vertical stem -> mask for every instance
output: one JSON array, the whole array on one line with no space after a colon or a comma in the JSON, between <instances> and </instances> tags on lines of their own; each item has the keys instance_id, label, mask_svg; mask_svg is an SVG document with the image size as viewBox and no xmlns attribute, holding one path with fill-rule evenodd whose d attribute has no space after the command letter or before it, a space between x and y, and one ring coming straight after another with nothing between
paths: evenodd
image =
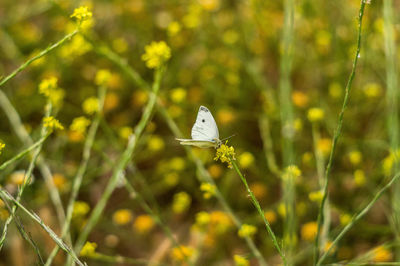
<instances>
[{"instance_id":1,"label":"vertical stem","mask_svg":"<svg viewBox=\"0 0 400 266\"><path fill-rule=\"evenodd\" d=\"M291 98L291 84L290 79L293 51L293 35L294 13L294 0L284 0L284 19L282 47L283 47L280 64L280 102L283 145L283 162L284 168L294 163L293 136L294 138L293 117L293 108ZM288 260L288 264L291 264L291 258L293 254L295 242L294 239L296 234L295 203L295 183L288 180L282 179L283 194L284 204L285 202L286 215L284 225L284 233L285 253Z\"/></svg>"},{"instance_id":2,"label":"vertical stem","mask_svg":"<svg viewBox=\"0 0 400 266\"><path fill-rule=\"evenodd\" d=\"M320 205L317 224L318 224L317 233L315 240L314 247L314 265L317 261L319 256L319 235L321 230L321 226L324 220L324 212L323 212L326 200L327 200L328 194L329 177L331 170L333 159L334 154L339 137L340 137L343 123L344 113L348 103L352 84L355 76L355 72L359 56L360 55L361 43L362 21L364 13L365 5L365 0L361 0L358 21L358 26L357 49L354 58L351 72L346 86L344 99L341 111L339 115L337 127L334 136L331 150L327 166L325 173L325 182L323 190L323 197Z\"/></svg>"},{"instance_id":3,"label":"vertical stem","mask_svg":"<svg viewBox=\"0 0 400 266\"><path fill-rule=\"evenodd\" d=\"M396 47L394 35L394 27L393 1L391 0L383 0L384 35L385 47L386 71L386 82L387 92L386 96L387 106L387 125L389 136L391 149L395 154L399 147L399 123L398 102L399 98L397 73L396 56ZM392 201L392 208L394 212L393 216L396 235L396 240L400 239L399 231L400 233L400 183L396 182L393 187ZM397 172L399 168L399 158L395 158L394 172ZM400 259L400 250L397 246L395 250L396 259Z\"/></svg>"}]
</instances>

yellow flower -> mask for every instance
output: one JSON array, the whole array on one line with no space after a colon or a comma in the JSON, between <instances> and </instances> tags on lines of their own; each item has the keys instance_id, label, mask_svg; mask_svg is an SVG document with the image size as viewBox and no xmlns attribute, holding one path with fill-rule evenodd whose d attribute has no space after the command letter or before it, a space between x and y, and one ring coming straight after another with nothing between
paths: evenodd
<instances>
[{"instance_id":1,"label":"yellow flower","mask_svg":"<svg viewBox=\"0 0 400 266\"><path fill-rule=\"evenodd\" d=\"M286 208L284 203L281 203L278 205L278 209L277 210L280 216L284 218L285 218L287 213Z\"/></svg>"},{"instance_id":2,"label":"yellow flower","mask_svg":"<svg viewBox=\"0 0 400 266\"><path fill-rule=\"evenodd\" d=\"M82 248L80 252L80 256L85 257L91 257L95 255L96 255L96 251L97 245L96 243L87 241L83 247Z\"/></svg>"},{"instance_id":3,"label":"yellow flower","mask_svg":"<svg viewBox=\"0 0 400 266\"><path fill-rule=\"evenodd\" d=\"M73 214L73 218L83 217L84 216L89 212L90 208L90 206L85 202L81 201L77 201L74 203Z\"/></svg>"},{"instance_id":4,"label":"yellow flower","mask_svg":"<svg viewBox=\"0 0 400 266\"><path fill-rule=\"evenodd\" d=\"M380 85L376 83L369 83L365 85L363 89L364 89L364 93L366 97L371 98L376 98L380 96L382 92L382 89Z\"/></svg>"},{"instance_id":5,"label":"yellow flower","mask_svg":"<svg viewBox=\"0 0 400 266\"><path fill-rule=\"evenodd\" d=\"M127 51L129 46L128 42L123 38L117 38L112 41L112 46L116 52L121 53L123 53Z\"/></svg>"},{"instance_id":6,"label":"yellow flower","mask_svg":"<svg viewBox=\"0 0 400 266\"><path fill-rule=\"evenodd\" d=\"M359 169L354 172L354 181L357 186L363 186L366 182L365 174L363 170L362 170Z\"/></svg>"},{"instance_id":7,"label":"yellow flower","mask_svg":"<svg viewBox=\"0 0 400 266\"><path fill-rule=\"evenodd\" d=\"M308 111L307 116L308 120L313 123L314 122L318 122L324 119L324 111L320 108L310 108Z\"/></svg>"},{"instance_id":8,"label":"yellow flower","mask_svg":"<svg viewBox=\"0 0 400 266\"><path fill-rule=\"evenodd\" d=\"M210 213L203 211L196 214L196 224L197 226L202 227L206 226L210 223L211 219Z\"/></svg>"},{"instance_id":9,"label":"yellow flower","mask_svg":"<svg viewBox=\"0 0 400 266\"><path fill-rule=\"evenodd\" d=\"M206 199L208 199L215 195L216 187L215 185L208 183L202 183L200 187L200 189L203 193L203 197Z\"/></svg>"},{"instance_id":10,"label":"yellow flower","mask_svg":"<svg viewBox=\"0 0 400 266\"><path fill-rule=\"evenodd\" d=\"M54 184L58 189L62 191L66 190L67 186L67 182L66 178L61 174L57 173L53 175L53 180Z\"/></svg>"},{"instance_id":11,"label":"yellow flower","mask_svg":"<svg viewBox=\"0 0 400 266\"><path fill-rule=\"evenodd\" d=\"M238 255L234 255L235 266L249 266L250 264L250 263L245 257Z\"/></svg>"},{"instance_id":12,"label":"yellow flower","mask_svg":"<svg viewBox=\"0 0 400 266\"><path fill-rule=\"evenodd\" d=\"M115 224L120 225L125 225L132 221L133 216L131 210L127 209L121 209L114 212L114 213L112 218Z\"/></svg>"},{"instance_id":13,"label":"yellow flower","mask_svg":"<svg viewBox=\"0 0 400 266\"><path fill-rule=\"evenodd\" d=\"M304 224L301 228L301 238L304 240L312 242L315 238L317 233L317 223L315 222L311 222Z\"/></svg>"},{"instance_id":14,"label":"yellow flower","mask_svg":"<svg viewBox=\"0 0 400 266\"><path fill-rule=\"evenodd\" d=\"M231 110L227 109L222 109L218 111L217 115L217 119L220 125L226 125L232 123L235 119L235 115Z\"/></svg>"},{"instance_id":15,"label":"yellow flower","mask_svg":"<svg viewBox=\"0 0 400 266\"><path fill-rule=\"evenodd\" d=\"M239 237L244 238L248 237L252 237L257 231L257 227L256 227L252 225L247 224L243 224L240 228L238 232Z\"/></svg>"},{"instance_id":16,"label":"yellow flower","mask_svg":"<svg viewBox=\"0 0 400 266\"><path fill-rule=\"evenodd\" d=\"M88 7L86 6L82 6L80 7L75 9L73 13L70 17L72 18L76 18L77 21L79 25L80 24L84 21L85 21L91 18L92 16L92 12L90 12Z\"/></svg>"},{"instance_id":17,"label":"yellow flower","mask_svg":"<svg viewBox=\"0 0 400 266\"><path fill-rule=\"evenodd\" d=\"M119 135L121 138L126 140L129 139L130 135L133 133L133 129L132 128L128 126L124 126L119 129Z\"/></svg>"},{"instance_id":18,"label":"yellow flower","mask_svg":"<svg viewBox=\"0 0 400 266\"><path fill-rule=\"evenodd\" d=\"M55 77L51 77L41 81L39 85L39 93L47 97L55 107L60 107L61 104L65 95L65 91L63 89L59 88L58 87L57 82L58 84L58 79Z\"/></svg>"},{"instance_id":19,"label":"yellow flower","mask_svg":"<svg viewBox=\"0 0 400 266\"><path fill-rule=\"evenodd\" d=\"M47 117L43 118L43 123L44 127L48 128L50 130L56 129L63 130L64 128L60 122L55 118L52 116Z\"/></svg>"},{"instance_id":20,"label":"yellow flower","mask_svg":"<svg viewBox=\"0 0 400 266\"><path fill-rule=\"evenodd\" d=\"M149 138L148 143L147 145L149 150L154 151L159 151L163 149L165 145L165 144L162 138L158 136L154 135Z\"/></svg>"},{"instance_id":21,"label":"yellow flower","mask_svg":"<svg viewBox=\"0 0 400 266\"><path fill-rule=\"evenodd\" d=\"M386 247L382 246L379 246L373 250L373 261L376 262L387 262L392 260L393 256L392 252Z\"/></svg>"},{"instance_id":22,"label":"yellow flower","mask_svg":"<svg viewBox=\"0 0 400 266\"><path fill-rule=\"evenodd\" d=\"M216 164L212 164L212 165L207 168L209 169L207 169L212 178L216 179L220 177L221 176L223 171L222 170L221 166Z\"/></svg>"},{"instance_id":23,"label":"yellow flower","mask_svg":"<svg viewBox=\"0 0 400 266\"><path fill-rule=\"evenodd\" d=\"M107 85L110 80L112 76L109 70L107 69L99 69L101 70L97 71L95 78L95 81L96 85L100 86L104 86Z\"/></svg>"},{"instance_id":24,"label":"yellow flower","mask_svg":"<svg viewBox=\"0 0 400 266\"><path fill-rule=\"evenodd\" d=\"M165 178L164 179L165 183L168 187L172 187L176 185L179 181L179 175L175 172L170 173L166 174Z\"/></svg>"},{"instance_id":25,"label":"yellow flower","mask_svg":"<svg viewBox=\"0 0 400 266\"><path fill-rule=\"evenodd\" d=\"M226 233L233 225L233 223L230 217L225 212L219 211L214 211L210 213L210 221L211 227L215 232L215 233L220 235Z\"/></svg>"},{"instance_id":26,"label":"yellow flower","mask_svg":"<svg viewBox=\"0 0 400 266\"><path fill-rule=\"evenodd\" d=\"M83 102L82 106L83 110L86 114L90 115L99 111L99 99L95 97L89 97Z\"/></svg>"},{"instance_id":27,"label":"yellow flower","mask_svg":"<svg viewBox=\"0 0 400 266\"><path fill-rule=\"evenodd\" d=\"M86 130L89 125L90 125L91 121L85 117L81 116L81 117L74 118L70 126L70 130L75 131L83 135L84 134L86 133Z\"/></svg>"},{"instance_id":28,"label":"yellow flower","mask_svg":"<svg viewBox=\"0 0 400 266\"><path fill-rule=\"evenodd\" d=\"M0 155L5 146L5 144L0 141Z\"/></svg>"},{"instance_id":29,"label":"yellow flower","mask_svg":"<svg viewBox=\"0 0 400 266\"><path fill-rule=\"evenodd\" d=\"M217 149L216 154L214 160L219 160L223 163L227 163L228 164L228 168L232 168L232 164L231 160L236 160L235 157L235 152L233 147L232 146L228 146L225 144L223 144Z\"/></svg>"},{"instance_id":30,"label":"yellow flower","mask_svg":"<svg viewBox=\"0 0 400 266\"><path fill-rule=\"evenodd\" d=\"M329 154L331 150L332 143L331 139L327 138L321 138L317 143L317 149L325 156L329 155Z\"/></svg>"},{"instance_id":31,"label":"yellow flower","mask_svg":"<svg viewBox=\"0 0 400 266\"><path fill-rule=\"evenodd\" d=\"M25 177L25 171L15 171L10 175L8 179L11 184L20 185L22 185L24 183Z\"/></svg>"},{"instance_id":32,"label":"yellow flower","mask_svg":"<svg viewBox=\"0 0 400 266\"><path fill-rule=\"evenodd\" d=\"M220 4L220 0L199 0L200 5L206 10L211 11L213 11L219 8Z\"/></svg>"},{"instance_id":33,"label":"yellow flower","mask_svg":"<svg viewBox=\"0 0 400 266\"><path fill-rule=\"evenodd\" d=\"M169 36L174 36L180 32L181 30L181 26L179 22L175 21L172 22L168 25L167 30Z\"/></svg>"},{"instance_id":34,"label":"yellow flower","mask_svg":"<svg viewBox=\"0 0 400 266\"><path fill-rule=\"evenodd\" d=\"M180 171L184 169L185 167L185 160L181 157L173 157L169 162L169 166L171 170Z\"/></svg>"},{"instance_id":35,"label":"yellow flower","mask_svg":"<svg viewBox=\"0 0 400 266\"><path fill-rule=\"evenodd\" d=\"M245 152L240 155L239 155L238 159L239 163L242 168L247 168L253 164L255 159L254 160L254 156L249 152Z\"/></svg>"},{"instance_id":36,"label":"yellow flower","mask_svg":"<svg viewBox=\"0 0 400 266\"><path fill-rule=\"evenodd\" d=\"M332 98L336 99L341 97L342 95L343 90L341 85L339 83L335 82L329 85L329 94Z\"/></svg>"},{"instance_id":37,"label":"yellow flower","mask_svg":"<svg viewBox=\"0 0 400 266\"><path fill-rule=\"evenodd\" d=\"M175 103L180 103L186 99L186 94L187 96L186 90L182 88L176 88L171 90L170 95L171 100Z\"/></svg>"},{"instance_id":38,"label":"yellow flower","mask_svg":"<svg viewBox=\"0 0 400 266\"><path fill-rule=\"evenodd\" d=\"M264 214L264 215L266 219L270 224L274 224L276 222L277 218L277 216L275 212L271 210L267 211Z\"/></svg>"},{"instance_id":39,"label":"yellow flower","mask_svg":"<svg viewBox=\"0 0 400 266\"><path fill-rule=\"evenodd\" d=\"M305 108L308 104L309 100L308 96L304 92L298 91L293 91L292 94L292 100L294 104L295 105L300 108Z\"/></svg>"},{"instance_id":40,"label":"yellow flower","mask_svg":"<svg viewBox=\"0 0 400 266\"><path fill-rule=\"evenodd\" d=\"M352 218L349 214L345 213L344 213L340 215L340 222L342 226L346 226L351 220Z\"/></svg>"},{"instance_id":41,"label":"yellow flower","mask_svg":"<svg viewBox=\"0 0 400 266\"><path fill-rule=\"evenodd\" d=\"M190 206L191 202L191 198L188 193L184 192L178 192L180 193L176 193L174 196L172 207L173 212L179 214L185 212Z\"/></svg>"},{"instance_id":42,"label":"yellow flower","mask_svg":"<svg viewBox=\"0 0 400 266\"><path fill-rule=\"evenodd\" d=\"M295 165L289 165L285 170L283 174L282 178L287 180L288 179L296 179L302 175L301 170Z\"/></svg>"},{"instance_id":43,"label":"yellow flower","mask_svg":"<svg viewBox=\"0 0 400 266\"><path fill-rule=\"evenodd\" d=\"M167 44L163 41L159 41L161 42L153 42L145 47L145 54L142 55L142 60L146 62L146 66L149 68L157 68L167 61L168 61L171 56L171 51Z\"/></svg>"},{"instance_id":44,"label":"yellow flower","mask_svg":"<svg viewBox=\"0 0 400 266\"><path fill-rule=\"evenodd\" d=\"M141 234L146 234L152 230L155 224L153 219L150 215L142 214L144 215L139 215L135 220L133 227L135 230L137 232Z\"/></svg>"},{"instance_id":45,"label":"yellow flower","mask_svg":"<svg viewBox=\"0 0 400 266\"><path fill-rule=\"evenodd\" d=\"M332 247L332 249L330 249L332 245L332 241L329 240L325 243L324 248L324 252L327 252L330 248L329 254L331 254L335 252L336 251L336 247Z\"/></svg>"},{"instance_id":46,"label":"yellow flower","mask_svg":"<svg viewBox=\"0 0 400 266\"><path fill-rule=\"evenodd\" d=\"M176 261L183 262L188 260L195 254L195 250L192 248L188 246L185 246L181 245L178 247L174 247L171 254L172 259Z\"/></svg>"},{"instance_id":47,"label":"yellow flower","mask_svg":"<svg viewBox=\"0 0 400 266\"><path fill-rule=\"evenodd\" d=\"M309 198L311 201L320 203L323 197L323 191L321 190L317 190L319 191L314 191L309 193Z\"/></svg>"},{"instance_id":48,"label":"yellow flower","mask_svg":"<svg viewBox=\"0 0 400 266\"><path fill-rule=\"evenodd\" d=\"M354 151L349 152L348 156L351 163L351 164L356 165L357 165L361 162L362 158L362 154L361 152L357 150L352 150Z\"/></svg>"},{"instance_id":49,"label":"yellow flower","mask_svg":"<svg viewBox=\"0 0 400 266\"><path fill-rule=\"evenodd\" d=\"M112 92L108 93L107 92L104 102L104 111L109 111L117 107L119 103L119 98L117 94Z\"/></svg>"}]
</instances>

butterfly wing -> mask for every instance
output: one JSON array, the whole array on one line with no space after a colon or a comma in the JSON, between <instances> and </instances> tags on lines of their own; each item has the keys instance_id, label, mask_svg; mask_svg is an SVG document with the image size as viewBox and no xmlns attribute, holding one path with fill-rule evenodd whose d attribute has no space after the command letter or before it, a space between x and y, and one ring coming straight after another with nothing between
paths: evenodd
<instances>
[{"instance_id":1,"label":"butterfly wing","mask_svg":"<svg viewBox=\"0 0 400 266\"><path fill-rule=\"evenodd\" d=\"M219 140L219 133L218 128L214 119L210 111L206 107L202 106L200 106L196 120L191 132L192 139L198 141L208 141Z\"/></svg>"}]
</instances>

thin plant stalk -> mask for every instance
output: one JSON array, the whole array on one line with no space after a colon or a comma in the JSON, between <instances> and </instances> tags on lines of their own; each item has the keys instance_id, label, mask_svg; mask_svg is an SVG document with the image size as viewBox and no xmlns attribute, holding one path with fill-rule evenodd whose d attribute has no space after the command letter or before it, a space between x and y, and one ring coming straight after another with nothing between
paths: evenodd
<instances>
[{"instance_id":1,"label":"thin plant stalk","mask_svg":"<svg viewBox=\"0 0 400 266\"><path fill-rule=\"evenodd\" d=\"M361 45L362 21L364 13L366 3L364 2L367 0L361 0L360 9L359 8L358 26L357 49L354 57L352 69L345 89L345 94L343 102L342 108L339 115L338 122L334 135L332 145L328 162L325 173L325 183L323 189L323 195L319 209L318 215L317 226L317 232L314 244L314 265L318 261L319 253L319 242L321 227L323 223L324 219L324 208L328 195L328 191L329 179L333 161L333 158L337 143L341 134L342 126L343 125L344 113L348 104L352 83L354 79L357 64L360 54Z\"/></svg>"},{"instance_id":2,"label":"thin plant stalk","mask_svg":"<svg viewBox=\"0 0 400 266\"><path fill-rule=\"evenodd\" d=\"M119 160L107 185L100 199L91 214L85 226L80 234L74 247L77 252L79 252L83 246L92 230L97 223L111 195L124 173L125 167L132 158L133 153L142 134L145 127L148 123L156 102L158 92L160 88L164 68L162 67L156 70L152 91L150 94L150 98L147 104L140 120L134 130L134 134L130 136L126 149Z\"/></svg>"},{"instance_id":3,"label":"thin plant stalk","mask_svg":"<svg viewBox=\"0 0 400 266\"><path fill-rule=\"evenodd\" d=\"M94 51L108 59L119 67L133 82L136 86L150 90L150 87L146 81L121 57L110 49L105 45L94 45ZM197 170L197 176L201 182L207 182L215 185L214 181L205 168L203 164L195 155L189 147L183 147L191 160L195 163ZM176 137L181 137L182 133L173 119L169 115L166 109L161 102L157 102L157 109L161 114L165 120L168 126L175 136ZM218 188L216 190L216 197L224 209L232 219L236 227L240 228L242 224L240 220L235 214L223 196ZM249 236L245 238L246 243L251 251L257 259L260 265L267 265L267 264L261 253L256 246L254 242ZM89 42L94 43L92 40L85 36Z\"/></svg>"},{"instance_id":4,"label":"thin plant stalk","mask_svg":"<svg viewBox=\"0 0 400 266\"><path fill-rule=\"evenodd\" d=\"M322 263L326 258L329 254L330 250L334 247L353 226L367 213L382 195L388 189L395 183L400 176L400 173L398 173L382 188L378 191L370 202L359 212L353 216L351 220L341 231L338 235L332 242L332 243L329 248L325 251L317 262L316 265L321 265Z\"/></svg>"},{"instance_id":5,"label":"thin plant stalk","mask_svg":"<svg viewBox=\"0 0 400 266\"><path fill-rule=\"evenodd\" d=\"M1 188L0 189L0 195L4 198L12 202L16 205L43 228L61 249L63 249L77 264L81 266L85 266L86 264L80 261L73 250L65 243L64 243L62 239L56 235L52 229L46 225L36 213L30 211L23 206L20 202L15 199L5 190Z\"/></svg>"},{"instance_id":6,"label":"thin plant stalk","mask_svg":"<svg viewBox=\"0 0 400 266\"><path fill-rule=\"evenodd\" d=\"M230 158L230 162L231 162L234 169L237 173L245 186L247 191L249 194L252 202L263 221L275 247L283 261L284 265L288 264L287 263L285 255L284 255L282 250L272 229L268 221L265 217L265 215L258 201L248 185L247 181L241 172L236 162L233 158Z\"/></svg>"},{"instance_id":7,"label":"thin plant stalk","mask_svg":"<svg viewBox=\"0 0 400 266\"><path fill-rule=\"evenodd\" d=\"M46 55L56 48L63 45L66 41L68 41L75 35L79 32L79 29L75 29L74 31L66 35L61 39L57 42L51 45L45 49L35 56L29 59L16 69L10 74L1 80L0 81L0 87L2 86L17 75L17 74L25 69L32 63L37 60Z\"/></svg>"},{"instance_id":8,"label":"thin plant stalk","mask_svg":"<svg viewBox=\"0 0 400 266\"><path fill-rule=\"evenodd\" d=\"M102 114L106 91L106 86L100 86L99 91L99 109L89 129L87 137L83 148L82 159L76 175L73 180L72 190L67 208L67 212L65 221L62 230L61 237L64 238L67 234L69 230L73 212L75 202L78 196L79 190L81 186L84 175L86 171L89 160L91 154L91 150L95 139L96 134ZM59 246L55 246L48 258L46 262L45 266L51 265L52 262L59 250Z\"/></svg>"},{"instance_id":9,"label":"thin plant stalk","mask_svg":"<svg viewBox=\"0 0 400 266\"><path fill-rule=\"evenodd\" d=\"M397 71L396 49L395 34L393 4L393 0L383 0L383 18L384 22L383 26L383 30L385 49L387 94L386 93L387 111L387 126L389 134L390 145L392 152L396 153L399 147L399 105L398 103L399 99ZM396 239L400 240L400 183L398 182L394 184L393 189L392 200L391 200L393 212L393 222L395 229ZM399 171L399 158L395 158L394 172ZM395 247L395 255L398 260L400 259L400 247Z\"/></svg>"},{"instance_id":10,"label":"thin plant stalk","mask_svg":"<svg viewBox=\"0 0 400 266\"><path fill-rule=\"evenodd\" d=\"M24 176L23 181L21 187L19 187L17 196L16 200L19 201L21 200L23 193L27 185L29 185L32 179L32 173L34 169L37 159L40 153L42 148L42 144L38 145L38 146L33 153L33 156L26 173ZM12 220L13 219L18 207L18 205L14 205L12 208L10 216L7 219L4 225L2 233L0 240L0 250L1 250L4 244L4 242L6 238L8 227ZM43 125L42 124L41 133L41 138L45 138L48 133L46 132L48 132L47 128ZM49 104L46 107L46 113L45 117L49 117L51 112L51 103L47 103Z\"/></svg>"}]
</instances>

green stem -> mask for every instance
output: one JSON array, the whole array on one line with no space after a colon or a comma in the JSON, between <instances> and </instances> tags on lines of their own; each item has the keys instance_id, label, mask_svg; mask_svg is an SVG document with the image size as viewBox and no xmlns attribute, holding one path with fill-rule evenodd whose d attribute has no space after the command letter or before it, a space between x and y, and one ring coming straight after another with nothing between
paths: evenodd
<instances>
[{"instance_id":1,"label":"green stem","mask_svg":"<svg viewBox=\"0 0 400 266\"><path fill-rule=\"evenodd\" d=\"M64 42L65 42L69 40L80 31L77 29L72 32L66 35L60 40L52 45L43 50L37 55L31 58L24 63L10 74L6 77L1 80L0 83L0 87L2 86L17 75L18 73L22 71L30 65L30 64L44 56L56 48L64 44Z\"/></svg>"},{"instance_id":2,"label":"green stem","mask_svg":"<svg viewBox=\"0 0 400 266\"><path fill-rule=\"evenodd\" d=\"M387 184L377 192L372 200L359 212L353 216L351 221L347 224L333 241L331 245L330 246L321 257L317 262L316 265L321 265L322 263L326 258L329 254L329 252L342 238L352 227L354 225L369 211L376 202L383 194L387 189L391 187L396 180L400 177L400 173L398 173L392 178L388 184Z\"/></svg>"},{"instance_id":3,"label":"green stem","mask_svg":"<svg viewBox=\"0 0 400 266\"><path fill-rule=\"evenodd\" d=\"M24 207L20 202L15 199L5 190L1 188L0 187L0 192L1 196L12 202L16 205L22 210L36 222L43 228L56 243L62 249L73 258L73 259L78 265L82 266L86 265L80 261L72 249L65 243L64 243L62 239L57 236L51 228L46 225L36 213L31 212Z\"/></svg>"},{"instance_id":4,"label":"green stem","mask_svg":"<svg viewBox=\"0 0 400 266\"><path fill-rule=\"evenodd\" d=\"M259 203L254 194L249 187L247 181L241 172L235 160L231 156L230 161L232 163L233 167L241 179L246 188L246 189L250 196L251 200L253 204L256 208L258 213L261 217L271 238L274 245L283 261L284 265L286 265L287 264L285 255L283 253L280 246L279 245L276 237L273 231L270 226L269 222L268 221L265 217L265 215L262 209L261 208Z\"/></svg>"},{"instance_id":5,"label":"green stem","mask_svg":"<svg viewBox=\"0 0 400 266\"><path fill-rule=\"evenodd\" d=\"M319 208L317 225L317 234L315 239L314 248L314 265L318 261L319 253L319 237L321 229L322 224L324 219L324 214L323 212L326 200L327 200L328 194L329 176L332 168L333 158L337 143L341 133L343 122L344 113L346 109L349 99L352 83L355 76L355 72L359 56L360 55L361 43L362 21L364 13L365 5L365 0L361 0L358 23L358 27L357 48L353 62L352 70L347 83L342 108L340 113L336 130L334 136L333 140L330 154L327 166L325 173L325 182L323 190L323 197Z\"/></svg>"}]
</instances>

